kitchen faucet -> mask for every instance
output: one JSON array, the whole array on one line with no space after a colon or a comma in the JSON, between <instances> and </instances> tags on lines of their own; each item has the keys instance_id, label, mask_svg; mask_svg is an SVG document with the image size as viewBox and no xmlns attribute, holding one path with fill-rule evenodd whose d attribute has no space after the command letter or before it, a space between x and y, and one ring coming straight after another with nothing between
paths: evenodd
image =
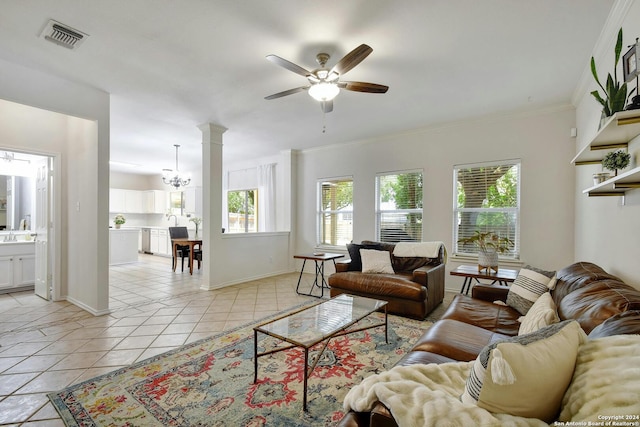
<instances>
[{"instance_id":1,"label":"kitchen faucet","mask_svg":"<svg viewBox=\"0 0 640 427\"><path fill-rule=\"evenodd\" d=\"M174 217L174 226L177 227L178 223L177 216L173 214L169 214L171 215L167 215L167 220L169 221L171 217Z\"/></svg>"}]
</instances>

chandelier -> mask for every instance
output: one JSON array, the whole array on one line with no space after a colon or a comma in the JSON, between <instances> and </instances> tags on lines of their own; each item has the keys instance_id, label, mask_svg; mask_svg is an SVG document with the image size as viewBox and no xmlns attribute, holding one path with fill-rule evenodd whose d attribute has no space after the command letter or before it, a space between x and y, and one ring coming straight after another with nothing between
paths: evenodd
<instances>
[{"instance_id":1,"label":"chandelier","mask_svg":"<svg viewBox=\"0 0 640 427\"><path fill-rule=\"evenodd\" d=\"M175 171L170 169L163 169L163 179L162 177L164 183L170 185L176 189L186 186L190 183L191 179L190 176L181 174L178 168L178 149L181 145L173 144L176 148L176 166Z\"/></svg>"}]
</instances>

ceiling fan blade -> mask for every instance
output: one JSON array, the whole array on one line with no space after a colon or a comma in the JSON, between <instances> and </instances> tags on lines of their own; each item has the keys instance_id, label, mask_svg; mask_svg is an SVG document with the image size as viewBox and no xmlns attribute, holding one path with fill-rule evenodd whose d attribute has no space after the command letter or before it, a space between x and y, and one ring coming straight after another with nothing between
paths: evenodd
<instances>
[{"instance_id":1,"label":"ceiling fan blade","mask_svg":"<svg viewBox=\"0 0 640 427\"><path fill-rule=\"evenodd\" d=\"M331 72L335 72L341 75L343 75L353 68L361 62L371 53L373 49L369 46L365 44L362 44L356 48L343 57L332 69Z\"/></svg>"},{"instance_id":2,"label":"ceiling fan blade","mask_svg":"<svg viewBox=\"0 0 640 427\"><path fill-rule=\"evenodd\" d=\"M271 54L266 56L266 59L275 64L283 67L293 72L301 75L305 77L311 75L311 72L295 64L276 55Z\"/></svg>"},{"instance_id":3,"label":"ceiling fan blade","mask_svg":"<svg viewBox=\"0 0 640 427\"><path fill-rule=\"evenodd\" d=\"M333 111L333 100L329 101L322 101L321 104L321 108L324 113L329 113Z\"/></svg>"},{"instance_id":4,"label":"ceiling fan blade","mask_svg":"<svg viewBox=\"0 0 640 427\"><path fill-rule=\"evenodd\" d=\"M347 90L359 92L376 93L386 93L389 87L385 85L378 84L365 82L355 82L343 81L338 84L339 87Z\"/></svg>"},{"instance_id":5,"label":"ceiling fan blade","mask_svg":"<svg viewBox=\"0 0 640 427\"><path fill-rule=\"evenodd\" d=\"M282 97L300 92L308 89L310 87L308 86L304 86L302 87L294 88L267 96L263 99L268 100L270 100Z\"/></svg>"}]
</instances>

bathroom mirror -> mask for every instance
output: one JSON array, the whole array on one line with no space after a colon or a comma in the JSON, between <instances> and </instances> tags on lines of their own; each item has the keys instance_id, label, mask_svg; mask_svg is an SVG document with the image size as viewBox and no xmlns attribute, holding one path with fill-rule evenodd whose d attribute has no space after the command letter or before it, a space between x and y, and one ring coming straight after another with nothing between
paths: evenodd
<instances>
[{"instance_id":1,"label":"bathroom mirror","mask_svg":"<svg viewBox=\"0 0 640 427\"><path fill-rule=\"evenodd\" d=\"M29 177L5 175L0 175L0 230L16 230L31 229L32 209L34 205L35 189L35 182L33 178Z\"/></svg>"}]
</instances>

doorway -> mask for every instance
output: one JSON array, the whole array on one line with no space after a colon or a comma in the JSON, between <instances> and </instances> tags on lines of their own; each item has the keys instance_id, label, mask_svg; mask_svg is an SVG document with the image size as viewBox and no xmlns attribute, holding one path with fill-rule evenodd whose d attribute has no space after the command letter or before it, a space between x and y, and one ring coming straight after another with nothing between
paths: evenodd
<instances>
[{"instance_id":1,"label":"doorway","mask_svg":"<svg viewBox=\"0 0 640 427\"><path fill-rule=\"evenodd\" d=\"M57 264L55 251L51 250L55 241L55 228L52 216L53 208L55 175L53 165L55 160L54 156L0 147L0 241L20 242L20 244L11 246L21 254L11 259L12 265L8 266L13 279L3 291L12 291L33 287L36 294L46 300L50 300L60 293L54 268Z\"/></svg>"}]
</instances>

